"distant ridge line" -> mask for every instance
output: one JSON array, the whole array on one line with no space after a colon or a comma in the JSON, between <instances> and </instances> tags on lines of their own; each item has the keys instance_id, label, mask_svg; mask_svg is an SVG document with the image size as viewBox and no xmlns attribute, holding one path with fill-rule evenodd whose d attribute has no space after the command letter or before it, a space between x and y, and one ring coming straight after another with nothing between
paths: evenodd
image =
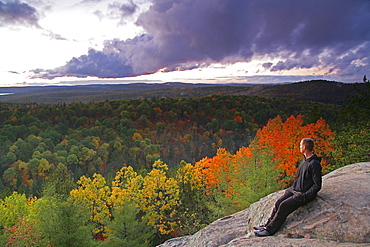
<instances>
[{"instance_id":1,"label":"distant ridge line","mask_svg":"<svg viewBox=\"0 0 370 247\"><path fill-rule=\"evenodd\" d=\"M9 87L0 87L0 93L5 94L0 96L0 101L4 102L23 103L33 102L38 103L49 103L54 104L62 102L66 103L79 102L96 102L108 100L131 99L161 97L186 97L214 95L240 95L266 97L288 98L292 98L300 100L308 100L334 104L339 104L348 100L348 96L356 93L354 86L358 84L353 84L322 80L312 80L290 83L269 84L241 83L229 83L219 84L174 82L154 83L146 83L142 82L123 84L103 84L73 85L69 86L61 85L39 86Z\"/></svg>"}]
</instances>

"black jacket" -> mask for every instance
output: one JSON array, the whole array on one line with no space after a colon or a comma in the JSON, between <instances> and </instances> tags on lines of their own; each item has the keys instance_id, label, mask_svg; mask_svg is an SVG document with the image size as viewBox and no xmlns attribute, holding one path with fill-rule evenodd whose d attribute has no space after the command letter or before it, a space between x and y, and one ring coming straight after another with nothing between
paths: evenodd
<instances>
[{"instance_id":1,"label":"black jacket","mask_svg":"<svg viewBox=\"0 0 370 247\"><path fill-rule=\"evenodd\" d=\"M301 162L298 168L297 175L292 187L291 187L294 191L301 192L303 198L308 199L312 199L316 197L322 185L322 168L320 164L321 158L315 154L307 159L304 157Z\"/></svg>"}]
</instances>

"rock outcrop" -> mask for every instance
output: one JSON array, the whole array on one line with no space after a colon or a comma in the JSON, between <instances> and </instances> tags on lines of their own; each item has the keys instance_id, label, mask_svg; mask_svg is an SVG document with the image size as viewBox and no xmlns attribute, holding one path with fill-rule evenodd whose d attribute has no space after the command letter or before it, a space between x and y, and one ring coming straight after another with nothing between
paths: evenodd
<instances>
[{"instance_id":1,"label":"rock outcrop","mask_svg":"<svg viewBox=\"0 0 370 247\"><path fill-rule=\"evenodd\" d=\"M217 220L193 235L171 239L160 245L160 247L205 247L226 246L230 247L255 246L370 246L370 162L364 162L343 167L324 176L322 189L314 201L298 209L289 216L283 226L274 236L266 237L255 237L252 227L263 224L269 216L275 202L284 191L281 191L268 195L244 210Z\"/></svg>"}]
</instances>

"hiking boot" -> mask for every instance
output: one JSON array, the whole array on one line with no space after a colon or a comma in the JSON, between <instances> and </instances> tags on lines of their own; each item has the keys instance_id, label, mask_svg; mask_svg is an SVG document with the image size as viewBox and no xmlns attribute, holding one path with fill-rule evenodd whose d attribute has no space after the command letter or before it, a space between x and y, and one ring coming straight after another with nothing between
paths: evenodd
<instances>
[{"instance_id":1,"label":"hiking boot","mask_svg":"<svg viewBox=\"0 0 370 247\"><path fill-rule=\"evenodd\" d=\"M254 226L253 229L258 231L266 229L265 228L265 226Z\"/></svg>"},{"instance_id":2,"label":"hiking boot","mask_svg":"<svg viewBox=\"0 0 370 247\"><path fill-rule=\"evenodd\" d=\"M261 229L263 230L257 231L254 232L256 236L261 237L271 236L271 234L265 229Z\"/></svg>"}]
</instances>

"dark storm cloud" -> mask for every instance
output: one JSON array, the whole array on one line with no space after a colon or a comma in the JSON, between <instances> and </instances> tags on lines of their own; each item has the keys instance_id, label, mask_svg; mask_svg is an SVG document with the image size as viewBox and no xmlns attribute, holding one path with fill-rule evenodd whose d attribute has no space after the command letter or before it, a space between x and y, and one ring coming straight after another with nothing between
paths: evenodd
<instances>
[{"instance_id":1,"label":"dark storm cloud","mask_svg":"<svg viewBox=\"0 0 370 247\"><path fill-rule=\"evenodd\" d=\"M273 63L269 62L265 62L267 63L263 63L262 66L262 67L266 69L270 69L273 65Z\"/></svg>"},{"instance_id":2,"label":"dark storm cloud","mask_svg":"<svg viewBox=\"0 0 370 247\"><path fill-rule=\"evenodd\" d=\"M256 57L280 58L278 63L265 63L263 67L272 71L288 70L301 68L324 67L339 75L363 74L369 71L370 33L370 1L366 0L257 0L235 0L231 1L219 0L154 0L150 9L139 17L137 24L148 32L144 35L128 41L115 40L107 41L102 52L95 51L70 61L64 66L53 71L59 71L58 75L69 75L77 71L80 76L91 76L106 77L108 72L121 77L155 72L159 69L164 68L168 71L185 69L194 66L183 66L188 63L192 65L215 62L230 63L241 61L249 61ZM106 64L99 61L99 57L104 57ZM49 70L48 77L56 77Z\"/></svg>"},{"instance_id":3,"label":"dark storm cloud","mask_svg":"<svg viewBox=\"0 0 370 247\"><path fill-rule=\"evenodd\" d=\"M106 78L116 78L128 76L132 76L131 67L124 64L117 54L114 53L108 54L103 53L103 52L90 49L87 55L80 56L80 57L71 59L66 66L58 68L53 70L49 70L37 69L32 71L36 76L44 78L51 79L56 77L65 76L86 77L86 75L101 77Z\"/></svg>"},{"instance_id":4,"label":"dark storm cloud","mask_svg":"<svg viewBox=\"0 0 370 247\"><path fill-rule=\"evenodd\" d=\"M16 0L14 1L0 1L0 27L4 26L15 25L21 25L34 26L39 27L38 21L39 19L39 14L35 8L25 3Z\"/></svg>"}]
</instances>

